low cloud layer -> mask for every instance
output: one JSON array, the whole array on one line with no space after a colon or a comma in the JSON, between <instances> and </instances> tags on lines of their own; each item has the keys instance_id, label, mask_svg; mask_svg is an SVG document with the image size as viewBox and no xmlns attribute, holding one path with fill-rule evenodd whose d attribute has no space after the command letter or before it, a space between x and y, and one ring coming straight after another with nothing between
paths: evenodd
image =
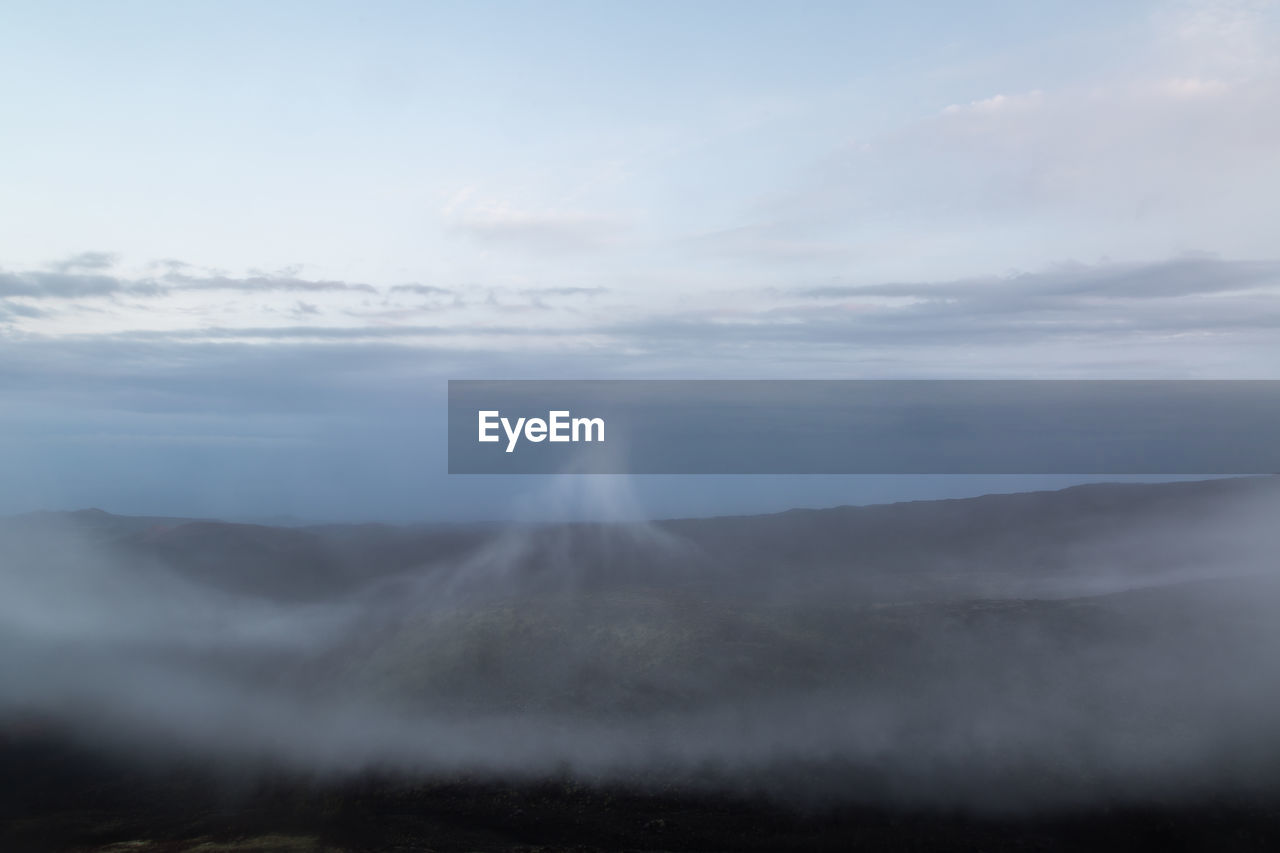
<instances>
[{"instance_id":1,"label":"low cloud layer","mask_svg":"<svg viewBox=\"0 0 1280 853\"><path fill-rule=\"evenodd\" d=\"M1088 338L1100 346L1141 344L1174 335L1215 336L1223 346L1249 346L1249 334L1274 330L1280 323L1280 261L1230 261L1202 255L1143 264L1068 264L1043 271L949 281L819 285L717 292L705 306L616 288L563 286L504 288L402 284L381 288L359 282L309 280L292 275L241 277L170 272L155 278L132 278L96 272L0 272L0 299L12 330L41 334L48 301L63 301L62 310L88 305L82 301L103 297L101 336L117 339L263 339L340 338L525 336L534 341L555 334L595 350L609 341L618 349L645 350L677 340L730 345L749 338L794 346L789 357L804 358L806 350L846 341L855 355L859 343L895 344L905 361L915 349L964 338L972 351L1031 338L1042 340ZM264 325L262 310L244 313L245 324L228 324L237 316L170 300L215 291L270 297L295 293L283 318L312 317L310 325ZM521 330L502 321L503 313L533 309L559 314L561 319ZM325 295L360 297L359 304L319 301ZM306 311L298 311L298 294L310 297ZM71 341L91 336L74 332L59 336ZM199 323L201 313L218 318L216 323ZM163 319L182 324L156 328ZM414 322L429 315L437 322Z\"/></svg>"},{"instance_id":2,"label":"low cloud layer","mask_svg":"<svg viewBox=\"0 0 1280 853\"><path fill-rule=\"evenodd\" d=\"M939 504L672 524L459 530L334 529L323 534L144 519L119 544L110 519L91 514L10 521L0 534L10 567L0 578L0 723L23 719L141 755L194 755L230 765L261 762L328 774L382 767L424 774L493 774L512 779L552 776L755 792L807 804L842 801L1014 810L1256 792L1280 782L1270 761L1280 746L1274 715L1273 608L1280 595L1272 565L1275 489L1186 484ZM849 524L915 531L912 549L890 535L866 536L873 549L848 550ZM272 555L257 573L219 561L223 553ZM962 534L976 525L990 536L976 544Z\"/></svg>"}]
</instances>

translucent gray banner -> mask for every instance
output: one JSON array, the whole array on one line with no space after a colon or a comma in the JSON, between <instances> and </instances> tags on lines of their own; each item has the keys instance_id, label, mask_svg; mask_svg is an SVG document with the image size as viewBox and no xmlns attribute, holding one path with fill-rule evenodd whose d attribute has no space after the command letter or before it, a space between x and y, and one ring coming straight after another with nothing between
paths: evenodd
<instances>
[{"instance_id":1,"label":"translucent gray banner","mask_svg":"<svg viewBox=\"0 0 1280 853\"><path fill-rule=\"evenodd\" d=\"M532 381L454 380L449 383L448 437L450 474L1254 474L1280 472L1280 380L833 380L588 380Z\"/></svg>"}]
</instances>

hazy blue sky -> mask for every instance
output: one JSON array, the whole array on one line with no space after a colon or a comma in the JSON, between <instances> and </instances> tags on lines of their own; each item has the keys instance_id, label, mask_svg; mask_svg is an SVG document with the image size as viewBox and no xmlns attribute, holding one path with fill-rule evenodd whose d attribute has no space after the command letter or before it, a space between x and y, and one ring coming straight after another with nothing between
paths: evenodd
<instances>
[{"instance_id":1,"label":"hazy blue sky","mask_svg":"<svg viewBox=\"0 0 1280 853\"><path fill-rule=\"evenodd\" d=\"M1269 2L681 3L22 3L0 5L0 511L95 504L119 511L405 518L489 513L503 498L496 482L444 478L443 380L488 377L1280 377L1280 10ZM710 481L642 486L652 505L687 511L911 495L991 485Z\"/></svg>"}]
</instances>

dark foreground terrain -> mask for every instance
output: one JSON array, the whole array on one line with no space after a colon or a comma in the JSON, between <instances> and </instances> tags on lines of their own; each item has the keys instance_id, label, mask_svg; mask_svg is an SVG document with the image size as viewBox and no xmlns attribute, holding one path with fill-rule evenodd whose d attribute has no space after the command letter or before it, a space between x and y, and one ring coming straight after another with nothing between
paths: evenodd
<instances>
[{"instance_id":1,"label":"dark foreground terrain","mask_svg":"<svg viewBox=\"0 0 1280 853\"><path fill-rule=\"evenodd\" d=\"M277 527L83 512L34 514L0 523L0 850L457 850L1278 850L1280 838L1280 479L1272 478L1146 486L1090 486L1049 493L633 525Z\"/></svg>"},{"instance_id":2,"label":"dark foreground terrain","mask_svg":"<svg viewBox=\"0 0 1280 853\"><path fill-rule=\"evenodd\" d=\"M45 737L33 737L0 747L3 781L0 790L0 848L9 851L206 851L582 851L768 851L933 850L1041 851L1078 850L1258 851L1280 850L1280 800L1194 801L1069 810L1050 814L980 815L951 810L843 806L801 811L764 799L672 790L639 790L561 780L514 784L472 779L414 780L369 774L334 784L283 777L233 778L195 766L139 766Z\"/></svg>"}]
</instances>

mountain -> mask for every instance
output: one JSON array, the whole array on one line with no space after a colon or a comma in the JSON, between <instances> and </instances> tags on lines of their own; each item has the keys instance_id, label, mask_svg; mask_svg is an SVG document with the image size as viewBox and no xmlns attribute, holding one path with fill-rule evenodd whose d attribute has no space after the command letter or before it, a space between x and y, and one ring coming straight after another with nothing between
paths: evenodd
<instances>
[{"instance_id":1,"label":"mountain","mask_svg":"<svg viewBox=\"0 0 1280 853\"><path fill-rule=\"evenodd\" d=\"M500 561L503 578L513 591L569 583L579 587L656 586L712 590L724 596L740 585L785 596L804 588L885 600L1050 593L1058 580L1075 589L1104 581L1118 566L1126 578L1192 575L1206 562L1248 562L1260 535L1255 506L1280 498L1280 476L1153 484L1090 484L1054 491L785 512L770 515L673 520L642 524L442 524L397 526L376 524L281 527L178 518L116 516L97 510L35 514L0 522L0 526L76 532L125 557L158 562L187 577L224 590L284 600L317 600L407 573L450 572L465 564L481 579ZM1249 525L1250 538L1243 544L1231 531Z\"/></svg>"},{"instance_id":2,"label":"mountain","mask_svg":"<svg viewBox=\"0 0 1280 853\"><path fill-rule=\"evenodd\" d=\"M1123 841L1131 826L1202 828L1236 814L1266 842L1280 842L1280 822L1266 805L1280 795L1280 621L1278 477L1147 485L1088 485L1052 492L632 524L326 525L283 527L180 518L115 516L95 509L0 519L0 767L0 842L72 849L187 849L214 842L352 849L421 848L497 849L590 836L599 849L769 849L769 839L842 850L852 838L1022 847L1047 841L1037 828L1071 817ZM226 805L226 778L259 791L271 814ZM581 815L595 811L634 827L582 834ZM870 830L911 812L925 836Z\"/></svg>"}]
</instances>

